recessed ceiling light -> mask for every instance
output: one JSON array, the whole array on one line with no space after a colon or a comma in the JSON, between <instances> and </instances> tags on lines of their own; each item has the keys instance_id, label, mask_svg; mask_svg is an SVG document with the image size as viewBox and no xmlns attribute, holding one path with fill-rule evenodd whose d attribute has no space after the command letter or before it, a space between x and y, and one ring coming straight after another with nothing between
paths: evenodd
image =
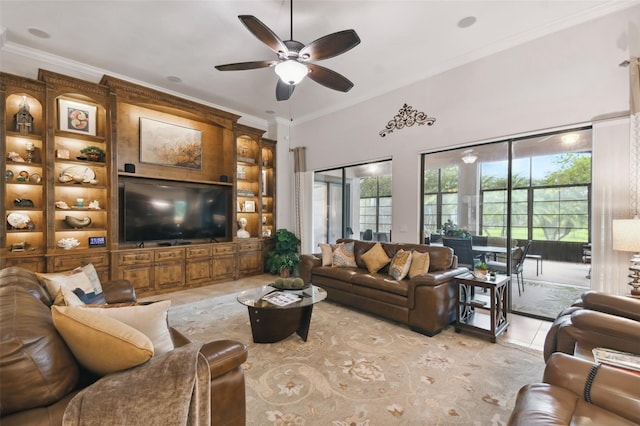
<instances>
[{"instance_id":1,"label":"recessed ceiling light","mask_svg":"<svg viewBox=\"0 0 640 426\"><path fill-rule=\"evenodd\" d=\"M265 113L271 115L275 114L275 111L271 110L265 110Z\"/></svg>"},{"instance_id":2,"label":"recessed ceiling light","mask_svg":"<svg viewBox=\"0 0 640 426\"><path fill-rule=\"evenodd\" d=\"M31 34L36 37L46 39L50 38L51 36L49 33L41 29L35 28L29 28L28 31Z\"/></svg>"},{"instance_id":3,"label":"recessed ceiling light","mask_svg":"<svg viewBox=\"0 0 640 426\"><path fill-rule=\"evenodd\" d=\"M457 26L460 28L467 28L475 24L477 20L475 16L470 16L463 18L459 21L458 20Z\"/></svg>"},{"instance_id":4,"label":"recessed ceiling light","mask_svg":"<svg viewBox=\"0 0 640 426\"><path fill-rule=\"evenodd\" d=\"M167 80L174 83L181 83L182 81L183 80L179 77L175 76L169 76L168 75Z\"/></svg>"}]
</instances>

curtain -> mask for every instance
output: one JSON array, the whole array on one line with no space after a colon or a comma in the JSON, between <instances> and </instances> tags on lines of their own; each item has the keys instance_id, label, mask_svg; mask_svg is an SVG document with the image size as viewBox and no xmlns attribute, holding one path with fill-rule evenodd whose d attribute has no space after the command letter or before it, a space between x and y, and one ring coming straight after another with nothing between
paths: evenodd
<instances>
[{"instance_id":1,"label":"curtain","mask_svg":"<svg viewBox=\"0 0 640 426\"><path fill-rule=\"evenodd\" d=\"M295 234L302 240L304 240L305 235L303 224L304 213L303 209L304 203L304 194L303 175L306 170L306 147L298 147L291 149L293 156L294 182L294 208Z\"/></svg>"},{"instance_id":2,"label":"curtain","mask_svg":"<svg viewBox=\"0 0 640 426\"><path fill-rule=\"evenodd\" d=\"M630 67L630 181L631 185L630 192L630 218L636 216L640 216L640 58L636 57L631 59L629 67Z\"/></svg>"}]
</instances>

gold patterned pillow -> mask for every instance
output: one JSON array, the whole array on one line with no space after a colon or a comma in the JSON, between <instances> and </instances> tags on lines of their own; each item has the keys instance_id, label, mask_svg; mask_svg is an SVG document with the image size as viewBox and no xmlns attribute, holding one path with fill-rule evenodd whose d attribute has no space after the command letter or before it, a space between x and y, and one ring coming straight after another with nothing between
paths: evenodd
<instances>
[{"instance_id":1,"label":"gold patterned pillow","mask_svg":"<svg viewBox=\"0 0 640 426\"><path fill-rule=\"evenodd\" d=\"M332 262L332 267L357 267L354 252L354 242L349 243L339 243L333 251Z\"/></svg>"},{"instance_id":2,"label":"gold patterned pillow","mask_svg":"<svg viewBox=\"0 0 640 426\"><path fill-rule=\"evenodd\" d=\"M393 279L399 281L405 278L409 271L411 263L412 255L411 251L406 251L402 249L397 251L392 260L389 269L389 273Z\"/></svg>"},{"instance_id":3,"label":"gold patterned pillow","mask_svg":"<svg viewBox=\"0 0 640 426\"><path fill-rule=\"evenodd\" d=\"M372 248L362 255L362 259L365 264L367 268L369 273L375 273L377 272L389 263L391 259L387 255L382 246L378 241Z\"/></svg>"},{"instance_id":4,"label":"gold patterned pillow","mask_svg":"<svg viewBox=\"0 0 640 426\"><path fill-rule=\"evenodd\" d=\"M413 251L412 256L411 263L408 275L410 279L420 275L426 274L429 270L430 262L430 256L428 252L422 253L417 251Z\"/></svg>"}]
</instances>

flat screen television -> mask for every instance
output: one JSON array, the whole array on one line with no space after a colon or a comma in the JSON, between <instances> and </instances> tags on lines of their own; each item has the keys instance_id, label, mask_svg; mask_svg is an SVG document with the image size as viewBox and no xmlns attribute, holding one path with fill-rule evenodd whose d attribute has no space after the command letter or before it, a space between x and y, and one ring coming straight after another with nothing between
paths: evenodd
<instances>
[{"instance_id":1,"label":"flat screen television","mask_svg":"<svg viewBox=\"0 0 640 426\"><path fill-rule=\"evenodd\" d=\"M119 184L120 230L120 242L131 242L160 241L178 242L189 240L207 239L211 241L228 241L230 234L230 208L231 186L213 185L145 179L122 179Z\"/></svg>"}]
</instances>

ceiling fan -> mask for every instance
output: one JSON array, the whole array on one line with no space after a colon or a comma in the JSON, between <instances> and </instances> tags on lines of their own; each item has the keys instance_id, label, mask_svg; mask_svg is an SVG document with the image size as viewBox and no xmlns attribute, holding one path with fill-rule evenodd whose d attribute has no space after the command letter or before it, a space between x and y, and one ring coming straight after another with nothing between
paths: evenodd
<instances>
[{"instance_id":1,"label":"ceiling fan","mask_svg":"<svg viewBox=\"0 0 640 426\"><path fill-rule=\"evenodd\" d=\"M275 72L279 77L276 87L276 97L278 101L288 100L293 93L294 87L308 75L310 79L328 88L339 91L348 92L353 86L352 82L340 74L330 69L317 65L312 62L337 56L351 49L360 43L360 39L354 30L344 30L324 36L306 45L293 39L293 0L291 0L290 12L290 39L283 41L270 29L257 18L251 15L243 15L237 16L240 20L251 33L276 53L278 58L274 60L257 61L227 64L215 66L218 71L231 71L246 70L275 67Z\"/></svg>"}]
</instances>

